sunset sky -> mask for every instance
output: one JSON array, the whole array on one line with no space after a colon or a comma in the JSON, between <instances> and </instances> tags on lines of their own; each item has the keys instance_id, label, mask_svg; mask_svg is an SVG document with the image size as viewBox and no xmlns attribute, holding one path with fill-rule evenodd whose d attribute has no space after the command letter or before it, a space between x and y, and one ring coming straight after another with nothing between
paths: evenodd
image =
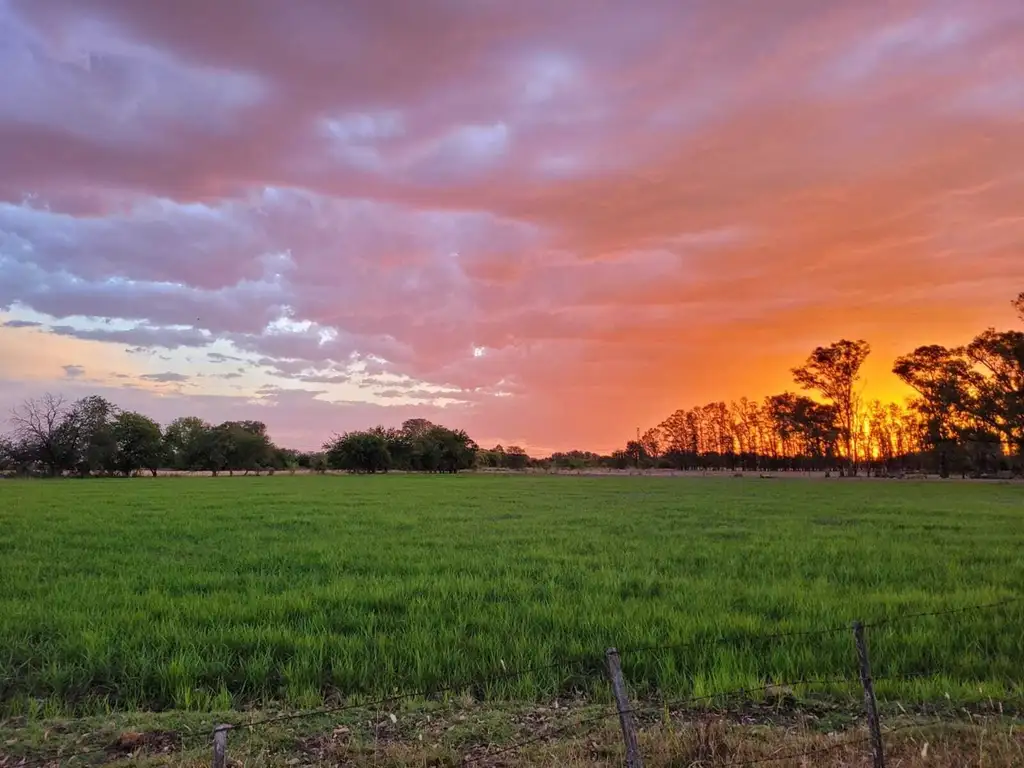
<instances>
[{"instance_id":1,"label":"sunset sky","mask_svg":"<svg viewBox=\"0 0 1024 768\"><path fill-rule=\"evenodd\" d=\"M177 415L264 420L278 444L314 448L333 432L421 416L466 429L483 445L519 443L538 453L575 447L609 451L679 407L793 389L789 372L815 346L843 337L868 339L875 348L866 370L868 396L903 399L890 365L894 357L924 343L962 344L983 327L1012 325L1011 299L1024 288L1024 4L1020 0L882 1L731 0L0 0L0 414L30 394L101 395L166 422Z\"/></svg>"}]
</instances>

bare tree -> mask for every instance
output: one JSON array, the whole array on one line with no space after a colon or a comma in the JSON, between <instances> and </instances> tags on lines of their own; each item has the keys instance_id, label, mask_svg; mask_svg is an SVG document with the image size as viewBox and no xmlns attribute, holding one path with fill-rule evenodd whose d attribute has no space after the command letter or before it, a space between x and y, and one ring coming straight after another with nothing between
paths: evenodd
<instances>
[{"instance_id":1,"label":"bare tree","mask_svg":"<svg viewBox=\"0 0 1024 768\"><path fill-rule=\"evenodd\" d=\"M63 396L47 393L36 399L28 399L12 410L10 419L15 439L24 445L51 476L59 475L73 463L76 437L69 434L69 416L72 410Z\"/></svg>"},{"instance_id":2,"label":"bare tree","mask_svg":"<svg viewBox=\"0 0 1024 768\"><path fill-rule=\"evenodd\" d=\"M1021 320L1024 321L1024 292L1021 292L1013 302L1013 306L1014 306Z\"/></svg>"}]
</instances>

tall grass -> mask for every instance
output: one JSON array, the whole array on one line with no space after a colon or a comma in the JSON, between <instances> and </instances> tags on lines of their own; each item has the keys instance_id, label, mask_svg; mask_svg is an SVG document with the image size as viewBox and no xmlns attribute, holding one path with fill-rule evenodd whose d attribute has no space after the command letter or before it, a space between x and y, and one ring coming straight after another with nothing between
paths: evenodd
<instances>
[{"instance_id":1,"label":"tall grass","mask_svg":"<svg viewBox=\"0 0 1024 768\"><path fill-rule=\"evenodd\" d=\"M619 646L627 677L641 694L683 697L784 679L856 676L850 632L763 639L765 633L808 630L905 613L986 603L1020 595L1024 579L1024 494L1019 487L979 484L542 477L306 477L0 482L0 709L16 712L154 708L215 709L279 701L305 707L336 699L442 686ZM1020 697L1024 662L1024 604L897 623L869 631L876 675L921 674L919 679L879 681L880 695L955 700ZM530 699L574 692L603 692L598 659L466 687L481 698ZM683 647L662 651L630 652L651 645Z\"/></svg>"}]
</instances>

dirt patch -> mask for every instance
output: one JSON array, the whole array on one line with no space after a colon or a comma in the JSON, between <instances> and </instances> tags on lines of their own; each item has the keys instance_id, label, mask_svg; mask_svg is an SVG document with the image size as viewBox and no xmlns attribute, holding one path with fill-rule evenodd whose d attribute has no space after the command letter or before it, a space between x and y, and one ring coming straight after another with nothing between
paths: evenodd
<instances>
[{"instance_id":1,"label":"dirt patch","mask_svg":"<svg viewBox=\"0 0 1024 768\"><path fill-rule=\"evenodd\" d=\"M107 755L109 759L117 759L135 757L144 754L149 755L168 754L179 750L181 743L181 737L178 732L170 730L158 730L144 732L126 731L121 733L107 749Z\"/></svg>"}]
</instances>

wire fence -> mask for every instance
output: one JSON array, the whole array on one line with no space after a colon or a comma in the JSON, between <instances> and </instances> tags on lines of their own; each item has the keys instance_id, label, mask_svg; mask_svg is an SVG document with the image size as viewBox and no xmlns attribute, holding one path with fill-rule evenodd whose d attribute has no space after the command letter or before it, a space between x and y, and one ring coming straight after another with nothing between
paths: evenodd
<instances>
[{"instance_id":1,"label":"wire fence","mask_svg":"<svg viewBox=\"0 0 1024 768\"><path fill-rule=\"evenodd\" d=\"M942 675L942 669L871 676L863 630L934 617L942 617L974 611L993 610L1024 602L1024 596L994 602L934 611L889 615L868 623L852 622L860 663L859 675L812 677L771 682L761 686L736 688L684 698L633 705L627 700L624 685L617 689L615 677L619 656L635 657L731 643L832 635L851 632L851 624L817 629L706 638L676 643L630 647L579 655L512 670L505 669L490 675L435 687L421 688L373 699L274 715L241 722L219 724L213 729L213 768L226 768L227 737L231 731L250 730L281 722L315 718L352 711L378 711L403 701L460 693L471 688L517 679L538 672L587 666L610 677L616 708L552 728L542 728L528 737L510 744L463 755L462 765L487 765L497 758L569 734L579 737L590 733L596 725L618 717L627 747L626 766L638 768L643 765L642 755L630 753L637 750L636 727L633 716L651 717L673 711L686 711L715 700L748 699L774 691L789 695L796 688L815 686L862 686L869 734L865 737L839 739L833 744L802 751L773 753L762 757L734 760L710 758L699 763L708 766L745 766L811 758L842 749L869 747L874 766L884 768L884 738L906 729L930 727L915 722L882 729L872 684L878 681L904 681ZM58 753L10 762L0 761L0 768L39 768L43 766L83 764L100 755L110 755L114 746L109 744L66 754ZM1024 680L1010 681L1019 689ZM209 744L210 733L200 737Z\"/></svg>"}]
</instances>

